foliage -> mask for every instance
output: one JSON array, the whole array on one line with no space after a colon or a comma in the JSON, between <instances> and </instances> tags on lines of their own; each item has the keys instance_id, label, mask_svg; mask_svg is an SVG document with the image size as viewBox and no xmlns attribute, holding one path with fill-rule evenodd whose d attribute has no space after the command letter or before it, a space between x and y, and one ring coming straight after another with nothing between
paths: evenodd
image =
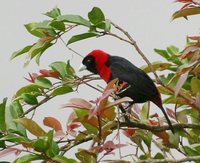
<instances>
[{"instance_id":1,"label":"foliage","mask_svg":"<svg viewBox=\"0 0 200 163\"><path fill-rule=\"evenodd\" d=\"M42 69L37 73L29 73L29 77L26 78L28 84L17 91L11 103L7 103L7 99L4 99L0 105L0 157L13 153L17 154L24 153L14 161L15 163L28 162L37 160L49 162L73 163L79 161L84 163L93 162L101 162L107 155L114 154L116 149L126 148L132 144L136 152L130 151L129 155L137 162L162 160L167 163L168 155L173 159L172 149L185 156L187 161L191 161L188 158L197 162L200 155L200 146L199 142L200 138L200 81L199 77L200 69L200 36L187 37L186 47L182 50L174 46L170 46L165 49L154 49L158 55L162 56L165 61L161 62L156 62L143 66L142 69L148 73L158 71L165 71L159 77L159 84L158 88L161 93L166 95L163 101L167 106L167 112L173 122L176 133L174 135L169 131L169 127L160 115L150 113L148 103L145 103L141 109L137 105L132 108L129 113L124 114L125 103L132 100L129 98L116 99L116 91L123 89L123 85L117 85L117 80L111 81L103 90L89 84L89 81L99 79L91 75L78 77L70 62L56 61L50 64L48 69ZM85 39L102 37L105 35L115 37L133 46L138 48L132 37L120 27L107 19L99 7L94 7L88 14L88 18L84 18L80 15L62 14L59 8L55 7L50 11L44 14L49 18L41 22L25 24L26 30L32 35L38 38L38 41L21 49L12 54L11 59L25 55L28 59L25 64L26 66L34 58L39 65L41 56L64 35L78 26L83 28L86 32L73 35L66 42L66 48L69 45ZM43 126L34 121L34 112L41 105L57 97L75 92L80 84L86 84L100 92L99 98L94 98L89 101L79 98L69 99L68 104L63 104L63 108L74 108L71 113L67 122L67 129L63 128L59 120L53 117L44 117ZM200 13L200 9L199 1L185 0L176 0L180 3L184 3L184 6L178 11L173 14L172 19L198 14ZM88 141L92 141L92 146L87 149L78 149L73 158L65 153L71 149ZM121 133L129 139L130 143L122 144L120 141ZM149 61L139 49L138 53L146 60ZM112 32L111 27L119 30L117 34ZM52 128L47 131L43 129L44 125ZM158 153L151 149L156 147L158 148ZM121 31L124 37L118 35ZM124 161L129 157L124 157ZM32 114L31 118L27 118Z\"/></svg>"}]
</instances>

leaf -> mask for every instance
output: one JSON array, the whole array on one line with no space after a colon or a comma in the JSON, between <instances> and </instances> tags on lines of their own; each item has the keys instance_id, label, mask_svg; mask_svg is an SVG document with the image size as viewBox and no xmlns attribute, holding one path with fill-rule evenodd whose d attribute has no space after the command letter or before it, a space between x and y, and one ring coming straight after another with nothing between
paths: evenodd
<instances>
[{"instance_id":1,"label":"leaf","mask_svg":"<svg viewBox=\"0 0 200 163\"><path fill-rule=\"evenodd\" d=\"M46 137L43 137L38 139L33 143L32 147L35 151L40 152L45 152L49 147L49 145L47 141Z\"/></svg>"},{"instance_id":2,"label":"leaf","mask_svg":"<svg viewBox=\"0 0 200 163\"><path fill-rule=\"evenodd\" d=\"M35 83L38 87L39 86L43 88L51 88L53 86L51 82L51 81L46 78L37 78L35 79Z\"/></svg>"},{"instance_id":3,"label":"leaf","mask_svg":"<svg viewBox=\"0 0 200 163\"><path fill-rule=\"evenodd\" d=\"M82 17L78 15L60 15L62 16L58 16L56 20L66 22L73 23L78 25L82 25L88 27L90 27L90 22Z\"/></svg>"},{"instance_id":4,"label":"leaf","mask_svg":"<svg viewBox=\"0 0 200 163\"><path fill-rule=\"evenodd\" d=\"M43 158L40 158L40 155L35 155L37 154L33 155L35 154L28 154L23 156L22 156L18 158L13 162L16 163L26 163L37 160L41 160Z\"/></svg>"},{"instance_id":5,"label":"leaf","mask_svg":"<svg viewBox=\"0 0 200 163\"><path fill-rule=\"evenodd\" d=\"M72 36L68 41L67 44L68 45L73 43L79 41L89 38L98 36L98 34L97 33L87 32L89 33L85 33L77 35Z\"/></svg>"},{"instance_id":6,"label":"leaf","mask_svg":"<svg viewBox=\"0 0 200 163\"><path fill-rule=\"evenodd\" d=\"M25 47L24 48L14 52L11 56L10 60L11 58L11 60L18 56L23 54L29 51L34 45L33 43L33 45L29 45Z\"/></svg>"},{"instance_id":7,"label":"leaf","mask_svg":"<svg viewBox=\"0 0 200 163\"><path fill-rule=\"evenodd\" d=\"M180 10L176 12L172 15L172 20L182 17L186 17L192 15L200 14L200 7L197 7L193 8L188 8L181 10Z\"/></svg>"},{"instance_id":8,"label":"leaf","mask_svg":"<svg viewBox=\"0 0 200 163\"><path fill-rule=\"evenodd\" d=\"M5 149L0 151L0 158L4 157L10 154L14 154L13 153L16 155L17 155L21 153L21 150L17 148L15 148L9 147L11 148L7 148Z\"/></svg>"},{"instance_id":9,"label":"leaf","mask_svg":"<svg viewBox=\"0 0 200 163\"><path fill-rule=\"evenodd\" d=\"M67 157L60 155L58 155L53 158L52 159L57 162L62 163L77 163L77 161L73 159L65 158Z\"/></svg>"},{"instance_id":10,"label":"leaf","mask_svg":"<svg viewBox=\"0 0 200 163\"><path fill-rule=\"evenodd\" d=\"M144 122L148 119L149 113L149 104L147 101L142 107L142 109L140 113L140 119Z\"/></svg>"},{"instance_id":11,"label":"leaf","mask_svg":"<svg viewBox=\"0 0 200 163\"><path fill-rule=\"evenodd\" d=\"M200 81L197 77L193 77L191 80L191 89L192 93L196 94L200 93Z\"/></svg>"},{"instance_id":12,"label":"leaf","mask_svg":"<svg viewBox=\"0 0 200 163\"><path fill-rule=\"evenodd\" d=\"M62 130L62 128L61 124L56 118L52 117L45 117L43 120L43 124L46 126L53 128L56 132Z\"/></svg>"},{"instance_id":13,"label":"leaf","mask_svg":"<svg viewBox=\"0 0 200 163\"><path fill-rule=\"evenodd\" d=\"M105 107L108 108L119 105L120 104L126 102L132 102L133 100L129 97L125 97L121 98L117 100L116 100Z\"/></svg>"},{"instance_id":14,"label":"leaf","mask_svg":"<svg viewBox=\"0 0 200 163\"><path fill-rule=\"evenodd\" d=\"M40 38L47 36L44 34L44 31L47 31L43 29L35 29L38 24L39 23L28 23L30 24L26 24L24 25L28 32L33 35Z\"/></svg>"},{"instance_id":15,"label":"leaf","mask_svg":"<svg viewBox=\"0 0 200 163\"><path fill-rule=\"evenodd\" d=\"M179 79L175 88L175 98L176 98L180 90L187 79L188 75L189 72L185 72L187 73L182 74Z\"/></svg>"},{"instance_id":16,"label":"leaf","mask_svg":"<svg viewBox=\"0 0 200 163\"><path fill-rule=\"evenodd\" d=\"M172 65L169 63L155 62L154 62L151 64L154 71L161 71L166 70ZM152 72L149 66L147 65L143 66L140 68L147 73Z\"/></svg>"},{"instance_id":17,"label":"leaf","mask_svg":"<svg viewBox=\"0 0 200 163\"><path fill-rule=\"evenodd\" d=\"M29 132L38 137L40 136L44 136L45 135L45 131L34 121L30 119L24 118L19 118L21 119L17 119L13 120L13 121L22 125L26 128Z\"/></svg>"},{"instance_id":18,"label":"leaf","mask_svg":"<svg viewBox=\"0 0 200 163\"><path fill-rule=\"evenodd\" d=\"M69 93L73 91L72 87L71 87L67 85L63 86L62 86L54 90L51 94L52 96L56 96L65 94Z\"/></svg>"},{"instance_id":19,"label":"leaf","mask_svg":"<svg viewBox=\"0 0 200 163\"><path fill-rule=\"evenodd\" d=\"M94 24L100 23L101 22L105 20L105 17L103 13L100 8L96 7L95 7L88 13L88 17L90 21Z\"/></svg>"},{"instance_id":20,"label":"leaf","mask_svg":"<svg viewBox=\"0 0 200 163\"><path fill-rule=\"evenodd\" d=\"M30 95L30 93L35 94L36 93L40 93L39 87L37 85L31 84L26 86L25 86L21 88L16 92L15 97L16 98L20 96L25 93L29 93Z\"/></svg>"},{"instance_id":21,"label":"leaf","mask_svg":"<svg viewBox=\"0 0 200 163\"><path fill-rule=\"evenodd\" d=\"M4 98L2 103L0 105L0 131L3 131L3 133L6 129L5 116L5 112L6 106L7 98Z\"/></svg>"},{"instance_id":22,"label":"leaf","mask_svg":"<svg viewBox=\"0 0 200 163\"><path fill-rule=\"evenodd\" d=\"M66 77L67 73L66 66L67 68L67 64L66 63L61 61L56 61L58 62L54 62L49 65L52 69L60 73L60 74L62 78Z\"/></svg>"},{"instance_id":23,"label":"leaf","mask_svg":"<svg viewBox=\"0 0 200 163\"><path fill-rule=\"evenodd\" d=\"M175 46L171 45L172 46L167 47L167 50L169 54L173 55L177 55L179 53L179 49Z\"/></svg>"},{"instance_id":24,"label":"leaf","mask_svg":"<svg viewBox=\"0 0 200 163\"><path fill-rule=\"evenodd\" d=\"M155 52L163 57L168 60L169 57L170 59L170 57L167 51L165 50L158 49L154 49Z\"/></svg>"},{"instance_id":25,"label":"leaf","mask_svg":"<svg viewBox=\"0 0 200 163\"><path fill-rule=\"evenodd\" d=\"M54 7L51 11L45 13L44 15L45 15L52 18L56 18L61 15L61 12L59 8L58 7Z\"/></svg>"},{"instance_id":26,"label":"leaf","mask_svg":"<svg viewBox=\"0 0 200 163\"><path fill-rule=\"evenodd\" d=\"M63 107L67 107L82 108L91 109L92 107L92 105L87 101L83 99L79 98L73 98L71 99L70 99L68 104L64 104Z\"/></svg>"},{"instance_id":27,"label":"leaf","mask_svg":"<svg viewBox=\"0 0 200 163\"><path fill-rule=\"evenodd\" d=\"M18 134L26 137L26 133L25 129L22 125L14 123L13 119L15 119L20 118L18 117L22 115L20 114L23 114L23 110L21 104L20 105L19 101L14 101L13 103L6 107L5 112L5 116L6 130L9 132L16 133Z\"/></svg>"},{"instance_id":28,"label":"leaf","mask_svg":"<svg viewBox=\"0 0 200 163\"><path fill-rule=\"evenodd\" d=\"M24 101L25 102L30 105L34 105L38 104L38 100L37 100L36 96L35 96L31 94L25 93L21 95L21 96Z\"/></svg>"},{"instance_id":29,"label":"leaf","mask_svg":"<svg viewBox=\"0 0 200 163\"><path fill-rule=\"evenodd\" d=\"M49 42L45 42L39 41L35 44L34 43L34 47L33 45L29 51L28 55L30 59L34 58L36 55L40 55L40 57L42 53L48 48L53 45L53 44Z\"/></svg>"},{"instance_id":30,"label":"leaf","mask_svg":"<svg viewBox=\"0 0 200 163\"><path fill-rule=\"evenodd\" d=\"M87 150L82 149L78 149L80 150L76 153L75 154L78 159L83 163L93 163L97 162L97 154L91 152Z\"/></svg>"},{"instance_id":31,"label":"leaf","mask_svg":"<svg viewBox=\"0 0 200 163\"><path fill-rule=\"evenodd\" d=\"M50 27L51 26L57 30L61 31L65 31L65 24L63 22L59 21L53 21L50 23Z\"/></svg>"}]
</instances>

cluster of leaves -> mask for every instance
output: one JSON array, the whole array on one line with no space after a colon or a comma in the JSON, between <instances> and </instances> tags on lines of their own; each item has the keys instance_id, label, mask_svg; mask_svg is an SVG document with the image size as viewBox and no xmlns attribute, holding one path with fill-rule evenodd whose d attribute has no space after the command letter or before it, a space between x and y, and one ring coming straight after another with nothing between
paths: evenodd
<instances>
[{"instance_id":1,"label":"cluster of leaves","mask_svg":"<svg viewBox=\"0 0 200 163\"><path fill-rule=\"evenodd\" d=\"M120 144L119 138L122 131L136 147L136 153L129 153L134 157L141 160L154 159L164 159L166 154L170 148L175 148L180 152L187 156L199 156L199 130L195 129L179 129L174 136L170 131L154 132L154 127L163 126L166 122L157 114L150 115L148 102L140 108L136 105L131 109L128 118L124 111L124 102L130 102L131 98L124 98L113 101L108 97L114 97L116 100L115 92L121 90L126 83L122 83L119 87L116 80L111 81L103 91L101 96L94 100L89 101L79 98L73 98L66 104L62 108L74 108L68 120L66 129L63 129L61 123L53 117L44 117L43 124L51 128L49 131L45 131L42 127L33 120L36 108L55 97L73 92L77 89L80 84L86 84L90 86L87 82L96 79L89 75L79 78L70 64L70 62L57 61L51 63L48 70L42 69L37 73L30 73L26 79L30 84L19 89L16 93L10 105L5 98L0 105L0 157L12 153L18 154L22 152L27 152L28 154L18 157L14 162L18 163L36 160L42 160L52 162L72 163L77 161L65 156L65 153L74 147L88 141L92 141L92 146L87 149L79 149L75 154L76 158L82 162L100 162L106 155L113 154L114 150L125 146L128 144ZM168 97L163 101L166 104L176 104L176 109L167 108L168 115L170 116L174 123L185 123L192 122L192 124L200 125L199 115L200 97L200 81L199 77L200 67L200 36L188 37L186 48L181 51L176 46L171 46L164 50L155 48L155 52L164 58L167 62L155 62L151 64L154 70L159 71L167 70L168 74L159 76L163 84L158 87L161 93ZM12 54L11 59L26 54L28 59L27 64L34 58L38 64L42 54L49 48L54 45L61 36L78 26L86 28L86 32L72 36L66 42L66 46L81 40L93 37L99 37L107 34L116 37L133 45L134 44L115 34L111 33L111 24L115 27L110 21L106 19L103 13L99 8L95 7L88 13L88 20L79 15L62 15L58 7L44 14L51 20L46 20L42 22L25 24L25 26L28 32L39 39L36 43L29 45L18 51ZM186 4L182 9L173 15L173 19L195 14L199 12L198 1L180 0L178 1ZM148 65L141 68L148 73L152 70ZM159 147L160 152L154 153L152 148L155 148L153 144ZM186 145L181 141L183 138L189 141ZM142 128L130 127L132 123ZM121 113L117 108L121 108ZM174 91L170 88L175 88ZM20 149L18 145L22 146Z\"/></svg>"},{"instance_id":2,"label":"cluster of leaves","mask_svg":"<svg viewBox=\"0 0 200 163\"><path fill-rule=\"evenodd\" d=\"M79 15L62 15L60 9L56 7L52 10L44 14L50 18L50 20L45 20L41 22L33 23L26 24L25 27L30 34L39 38L37 42L31 45L29 45L25 47L20 50L13 53L11 57L12 60L16 57L27 53L27 57L28 61L24 64L26 65L34 58L36 58L36 61L39 65L40 58L43 53L49 48L57 42L57 39L61 38L61 36L77 26L82 26L86 28L87 29L85 33L78 34L73 36L67 41L66 46L75 42L85 39L93 37L97 37L110 30L111 26L109 21L105 19L105 17L103 13L99 8L95 7L88 13L88 20Z\"/></svg>"},{"instance_id":3,"label":"cluster of leaves","mask_svg":"<svg viewBox=\"0 0 200 163\"><path fill-rule=\"evenodd\" d=\"M176 2L183 3L184 3L184 4L181 9L173 14L172 19L174 19L178 18L183 17L187 19L187 17L193 15L200 14L200 1L198 0L176 0Z\"/></svg>"}]
</instances>

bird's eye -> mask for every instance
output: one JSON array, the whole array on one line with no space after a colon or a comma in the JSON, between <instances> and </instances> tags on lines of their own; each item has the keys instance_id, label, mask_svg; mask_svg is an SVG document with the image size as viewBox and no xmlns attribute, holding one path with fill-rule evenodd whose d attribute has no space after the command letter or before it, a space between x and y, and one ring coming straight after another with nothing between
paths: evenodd
<instances>
[{"instance_id":1,"label":"bird's eye","mask_svg":"<svg viewBox=\"0 0 200 163\"><path fill-rule=\"evenodd\" d=\"M89 59L86 61L89 63L92 61Z\"/></svg>"}]
</instances>

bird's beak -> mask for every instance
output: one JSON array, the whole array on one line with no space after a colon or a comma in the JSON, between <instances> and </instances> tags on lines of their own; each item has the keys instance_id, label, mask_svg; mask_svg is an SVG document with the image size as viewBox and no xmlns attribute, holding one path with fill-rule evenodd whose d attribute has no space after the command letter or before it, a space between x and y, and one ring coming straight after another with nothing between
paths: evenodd
<instances>
[{"instance_id":1,"label":"bird's beak","mask_svg":"<svg viewBox=\"0 0 200 163\"><path fill-rule=\"evenodd\" d=\"M82 64L79 68L78 72L79 70L79 72L87 69L87 67L86 66Z\"/></svg>"}]
</instances>

